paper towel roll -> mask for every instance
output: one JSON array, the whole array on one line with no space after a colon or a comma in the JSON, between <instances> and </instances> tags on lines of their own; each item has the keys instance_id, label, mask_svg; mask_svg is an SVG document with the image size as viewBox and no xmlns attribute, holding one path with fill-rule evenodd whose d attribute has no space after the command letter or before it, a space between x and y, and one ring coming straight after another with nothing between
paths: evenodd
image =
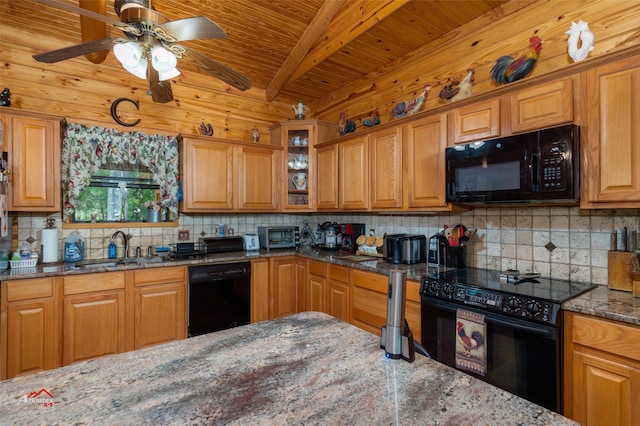
<instances>
[{"instance_id":1,"label":"paper towel roll","mask_svg":"<svg viewBox=\"0 0 640 426\"><path fill-rule=\"evenodd\" d=\"M58 237L58 229L42 229L42 255L43 263L59 262Z\"/></svg>"}]
</instances>

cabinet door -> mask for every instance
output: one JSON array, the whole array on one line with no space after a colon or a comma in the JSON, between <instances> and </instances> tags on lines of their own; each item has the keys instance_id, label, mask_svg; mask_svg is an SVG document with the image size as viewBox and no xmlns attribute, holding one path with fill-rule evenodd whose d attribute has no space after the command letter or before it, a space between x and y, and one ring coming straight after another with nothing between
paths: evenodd
<instances>
[{"instance_id":1,"label":"cabinet door","mask_svg":"<svg viewBox=\"0 0 640 426\"><path fill-rule=\"evenodd\" d=\"M25 374L51 369L55 367L54 346L54 339L58 338L55 333L54 326L53 298L46 298L37 300L9 303L7 309L8 335L6 360L7 366L7 374L5 378L10 378Z\"/></svg>"},{"instance_id":2,"label":"cabinet door","mask_svg":"<svg viewBox=\"0 0 640 426\"><path fill-rule=\"evenodd\" d=\"M327 306L327 313L345 322L350 322L350 290L349 285L342 283L330 280L328 285Z\"/></svg>"},{"instance_id":3,"label":"cabinet door","mask_svg":"<svg viewBox=\"0 0 640 426\"><path fill-rule=\"evenodd\" d=\"M269 314L269 284L270 280L269 267L269 259L264 258L262 259L251 259L251 308L250 319L251 323L263 321L270 319Z\"/></svg>"},{"instance_id":4,"label":"cabinet door","mask_svg":"<svg viewBox=\"0 0 640 426\"><path fill-rule=\"evenodd\" d=\"M303 312L307 310L306 307L308 279L307 278L307 260L297 258L296 261L296 312Z\"/></svg>"},{"instance_id":5,"label":"cabinet door","mask_svg":"<svg viewBox=\"0 0 640 426\"><path fill-rule=\"evenodd\" d=\"M573 351L573 419L587 426L597 425L624 426L630 426L637 423L640 413L638 398L640 394L640 370L621 363L603 353L593 354L585 353L579 349Z\"/></svg>"},{"instance_id":6,"label":"cabinet door","mask_svg":"<svg viewBox=\"0 0 640 426\"><path fill-rule=\"evenodd\" d=\"M338 145L334 144L329 146L318 148L316 154L317 171L316 174L316 197L318 210L333 210L337 209L339 204L338 193Z\"/></svg>"},{"instance_id":7,"label":"cabinet door","mask_svg":"<svg viewBox=\"0 0 640 426\"><path fill-rule=\"evenodd\" d=\"M383 275L356 270L353 270L351 275L352 289L352 323L358 327L377 335L381 335L381 327L386 324L388 278Z\"/></svg>"},{"instance_id":8,"label":"cabinet door","mask_svg":"<svg viewBox=\"0 0 640 426\"><path fill-rule=\"evenodd\" d=\"M573 122L573 80L568 78L550 83L542 84L529 89L519 91L509 96L509 103L511 115L511 127L512 133L523 132Z\"/></svg>"},{"instance_id":9,"label":"cabinet door","mask_svg":"<svg viewBox=\"0 0 640 426\"><path fill-rule=\"evenodd\" d=\"M403 168L402 147L402 126L395 127L371 133L369 146L370 150L370 170L369 179L371 187L371 208L375 210L392 209L398 209L402 207Z\"/></svg>"},{"instance_id":10,"label":"cabinet door","mask_svg":"<svg viewBox=\"0 0 640 426\"><path fill-rule=\"evenodd\" d=\"M339 171L338 177L339 181L339 188L338 195L340 208L346 210L368 210L369 204L369 173L368 140L368 136L360 136L338 144L338 149Z\"/></svg>"},{"instance_id":11,"label":"cabinet door","mask_svg":"<svg viewBox=\"0 0 640 426\"><path fill-rule=\"evenodd\" d=\"M272 274L271 285L273 293L273 313L270 318L275 318L296 313L296 308L297 304L296 297L296 266L295 257L291 256L283 258L272 258Z\"/></svg>"},{"instance_id":12,"label":"cabinet door","mask_svg":"<svg viewBox=\"0 0 640 426\"><path fill-rule=\"evenodd\" d=\"M233 210L233 145L228 143L185 138L182 143L181 160L181 167L183 179L183 193L182 212L206 212L218 210Z\"/></svg>"},{"instance_id":13,"label":"cabinet door","mask_svg":"<svg viewBox=\"0 0 640 426\"><path fill-rule=\"evenodd\" d=\"M64 300L63 323L63 364L67 365L75 362L112 354L123 352L125 347L125 312L124 291L101 292L94 294L80 294L72 296L66 296Z\"/></svg>"},{"instance_id":14,"label":"cabinet door","mask_svg":"<svg viewBox=\"0 0 640 426\"><path fill-rule=\"evenodd\" d=\"M477 140L500 136L500 129L499 98L492 100L479 102L455 109L451 112L453 129L452 134L452 145L457 144L466 143Z\"/></svg>"},{"instance_id":15,"label":"cabinet door","mask_svg":"<svg viewBox=\"0 0 640 426\"><path fill-rule=\"evenodd\" d=\"M586 146L581 150L585 153L587 167L583 167L583 180L586 184L587 191L586 196L588 202L618 202L615 206L624 207L624 202L636 202L633 206L637 207L640 200L640 127L638 123L638 111L640 111L640 98L637 94L640 87L640 58L635 57L600 66L587 72L588 106L588 120Z\"/></svg>"},{"instance_id":16,"label":"cabinet door","mask_svg":"<svg viewBox=\"0 0 640 426\"><path fill-rule=\"evenodd\" d=\"M18 211L59 211L61 207L60 182L60 156L61 146L60 121L37 118L15 116L10 119L10 139L9 159L11 175L11 188L9 200L9 210Z\"/></svg>"},{"instance_id":17,"label":"cabinet door","mask_svg":"<svg viewBox=\"0 0 640 426\"><path fill-rule=\"evenodd\" d=\"M276 210L279 193L277 185L278 180L279 158L283 151L266 148L241 146L236 148L236 153L238 157L238 208L241 210L248 210L267 211Z\"/></svg>"},{"instance_id":18,"label":"cabinet door","mask_svg":"<svg viewBox=\"0 0 640 426\"><path fill-rule=\"evenodd\" d=\"M445 113L411 122L405 127L404 154L403 162L406 172L404 190L406 198L406 208L440 207L446 206L445 169L445 150L447 146L447 118Z\"/></svg>"},{"instance_id":19,"label":"cabinet door","mask_svg":"<svg viewBox=\"0 0 640 426\"><path fill-rule=\"evenodd\" d=\"M182 282L140 286L135 288L135 304L134 308L135 328L135 349L178 340L186 338L186 301L185 292L186 284Z\"/></svg>"},{"instance_id":20,"label":"cabinet door","mask_svg":"<svg viewBox=\"0 0 640 426\"><path fill-rule=\"evenodd\" d=\"M309 274L308 297L308 310L311 311L326 312L326 278L320 276Z\"/></svg>"}]
</instances>

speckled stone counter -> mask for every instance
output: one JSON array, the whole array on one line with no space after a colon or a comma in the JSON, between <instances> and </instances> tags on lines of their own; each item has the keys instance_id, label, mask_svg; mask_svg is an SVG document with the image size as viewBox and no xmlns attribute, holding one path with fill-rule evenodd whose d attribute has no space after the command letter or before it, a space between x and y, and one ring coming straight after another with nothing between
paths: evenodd
<instances>
[{"instance_id":1,"label":"speckled stone counter","mask_svg":"<svg viewBox=\"0 0 640 426\"><path fill-rule=\"evenodd\" d=\"M570 300L564 303L562 307L565 310L628 323L638 325L640 325L640 298L634 297L631 292L626 292L618 290L612 290L605 286L599 286L593 290Z\"/></svg>"},{"instance_id":2,"label":"speckled stone counter","mask_svg":"<svg viewBox=\"0 0 640 426\"><path fill-rule=\"evenodd\" d=\"M155 425L176 424L273 424L452 425L566 425L575 423L559 415L418 354L414 363L386 359L376 336L324 314L304 313L145 349L102 358L36 374L0 382L0 424L51 424ZM45 407L43 403L28 403L25 395L45 389L53 397L52 406ZM49 397L43 390L39 398Z\"/></svg>"}]
</instances>

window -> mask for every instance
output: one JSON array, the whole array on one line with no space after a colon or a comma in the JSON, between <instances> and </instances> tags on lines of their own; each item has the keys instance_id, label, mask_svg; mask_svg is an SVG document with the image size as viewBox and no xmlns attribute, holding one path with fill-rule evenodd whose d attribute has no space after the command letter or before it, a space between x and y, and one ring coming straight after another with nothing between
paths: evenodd
<instances>
[{"instance_id":1,"label":"window","mask_svg":"<svg viewBox=\"0 0 640 426\"><path fill-rule=\"evenodd\" d=\"M90 184L77 196L72 222L104 222L147 221L145 202L157 201L160 197L160 186L154 182L152 173L146 167L138 165L110 165L105 168L101 168L92 175Z\"/></svg>"},{"instance_id":2,"label":"window","mask_svg":"<svg viewBox=\"0 0 640 426\"><path fill-rule=\"evenodd\" d=\"M123 132L96 126L87 126L69 122L65 129L62 147L62 172L63 220L73 222L91 222L95 214L95 222L135 222L144 221L146 217L151 221L166 220L176 220L178 213L178 205L181 192L178 171L178 137L171 136L149 135L139 132ZM145 204L156 200L154 211L149 211Z\"/></svg>"}]
</instances>

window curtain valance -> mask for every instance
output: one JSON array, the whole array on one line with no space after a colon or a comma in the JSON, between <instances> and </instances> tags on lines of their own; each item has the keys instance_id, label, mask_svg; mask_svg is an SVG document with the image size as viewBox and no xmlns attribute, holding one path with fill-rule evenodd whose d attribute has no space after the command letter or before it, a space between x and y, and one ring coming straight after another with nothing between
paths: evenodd
<instances>
[{"instance_id":1,"label":"window curtain valance","mask_svg":"<svg viewBox=\"0 0 640 426\"><path fill-rule=\"evenodd\" d=\"M63 220L69 218L75 211L74 204L77 196L90 184L92 175L105 164L138 164L148 167L160 189L162 204L167 207L173 217L177 217L178 209L178 139L173 136L149 135L139 132L120 132L113 129L68 123L65 130L62 147L62 172Z\"/></svg>"}]
</instances>

